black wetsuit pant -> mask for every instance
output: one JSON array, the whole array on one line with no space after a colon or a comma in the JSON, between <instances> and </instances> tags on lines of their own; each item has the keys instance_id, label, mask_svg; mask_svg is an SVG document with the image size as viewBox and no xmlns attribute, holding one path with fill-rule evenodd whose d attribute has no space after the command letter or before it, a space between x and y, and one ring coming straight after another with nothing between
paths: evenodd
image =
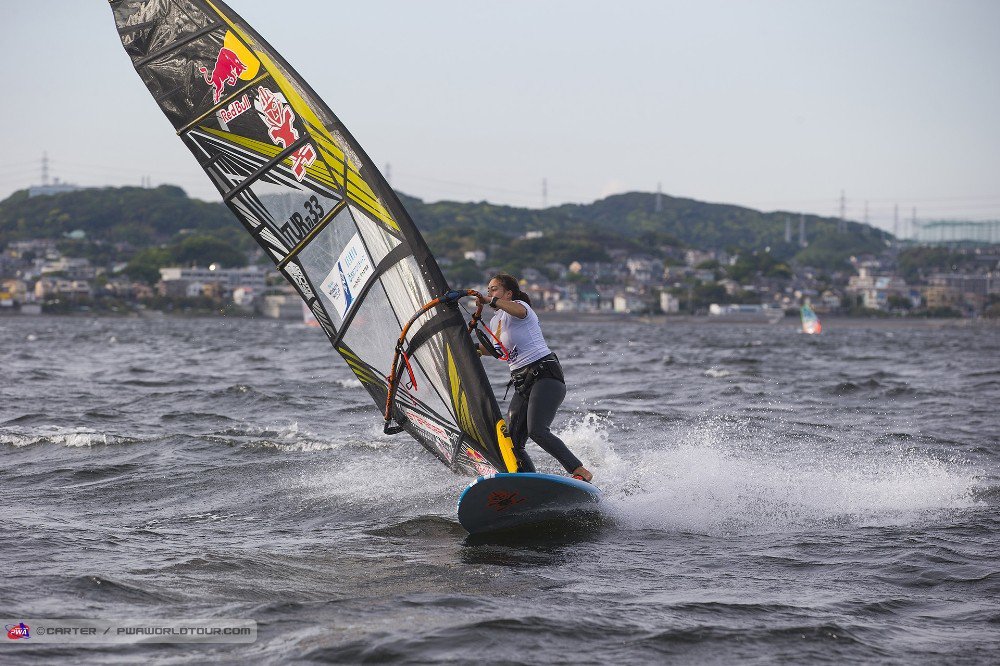
<instances>
[{"instance_id":1,"label":"black wetsuit pant","mask_svg":"<svg viewBox=\"0 0 1000 666\"><path fill-rule=\"evenodd\" d=\"M567 472L572 472L583 464L550 429L557 410L565 398L566 388L564 383L551 377L543 377L538 379L531 385L528 397L523 396L520 392L515 392L509 407L507 423L518 465L518 472L535 472L535 467L525 449L526 444L529 437L560 462Z\"/></svg>"}]
</instances>

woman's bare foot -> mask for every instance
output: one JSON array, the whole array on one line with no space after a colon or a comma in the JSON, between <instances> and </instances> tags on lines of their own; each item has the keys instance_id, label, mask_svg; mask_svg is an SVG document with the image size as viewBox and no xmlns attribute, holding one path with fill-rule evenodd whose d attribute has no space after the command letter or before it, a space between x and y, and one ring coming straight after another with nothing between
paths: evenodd
<instances>
[{"instance_id":1,"label":"woman's bare foot","mask_svg":"<svg viewBox=\"0 0 1000 666\"><path fill-rule=\"evenodd\" d=\"M572 474L574 477L578 477L583 480L589 483L593 479L593 474L583 466L580 466L573 471Z\"/></svg>"}]
</instances>

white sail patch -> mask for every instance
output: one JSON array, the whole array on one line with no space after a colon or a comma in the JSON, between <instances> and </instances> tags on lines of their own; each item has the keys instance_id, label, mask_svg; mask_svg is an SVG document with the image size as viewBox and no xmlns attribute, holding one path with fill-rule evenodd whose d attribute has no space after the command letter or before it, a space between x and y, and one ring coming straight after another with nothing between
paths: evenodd
<instances>
[{"instance_id":1,"label":"white sail patch","mask_svg":"<svg viewBox=\"0 0 1000 666\"><path fill-rule=\"evenodd\" d=\"M281 260L287 255L289 251L269 228L264 228L260 234L260 238L268 243L268 248L277 259Z\"/></svg>"},{"instance_id":2,"label":"white sail patch","mask_svg":"<svg viewBox=\"0 0 1000 666\"><path fill-rule=\"evenodd\" d=\"M314 298L314 293L300 267L293 262L289 262L284 268L285 273L289 280L293 282L297 287L304 300L308 302Z\"/></svg>"},{"instance_id":3,"label":"white sail patch","mask_svg":"<svg viewBox=\"0 0 1000 666\"><path fill-rule=\"evenodd\" d=\"M374 277L375 272L374 267L359 235L355 233L342 252L334 267L323 281L320 288L330 299L342 319L368 281Z\"/></svg>"}]
</instances>

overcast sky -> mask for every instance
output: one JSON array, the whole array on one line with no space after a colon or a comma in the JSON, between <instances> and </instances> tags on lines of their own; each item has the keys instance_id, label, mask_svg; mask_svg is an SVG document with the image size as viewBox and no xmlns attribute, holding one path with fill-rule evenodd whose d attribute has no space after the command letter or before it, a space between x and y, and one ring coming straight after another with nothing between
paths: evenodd
<instances>
[{"instance_id":1,"label":"overcast sky","mask_svg":"<svg viewBox=\"0 0 1000 666\"><path fill-rule=\"evenodd\" d=\"M1000 219L1000 2L993 0L650 0L422 0L229 0L229 4L279 50L344 122L398 190L431 201L446 199L542 207L544 178L548 205L589 202L616 192L662 190L665 194L757 208L838 215L843 190L848 218L869 221L892 232L895 204L903 217L966 219ZM50 176L85 186L174 182L193 196L216 201L220 198L154 103L121 47L106 0L3 0L0 33L6 88L0 114L4 148L0 162L0 199L41 179L41 153L48 152Z\"/></svg>"}]
</instances>

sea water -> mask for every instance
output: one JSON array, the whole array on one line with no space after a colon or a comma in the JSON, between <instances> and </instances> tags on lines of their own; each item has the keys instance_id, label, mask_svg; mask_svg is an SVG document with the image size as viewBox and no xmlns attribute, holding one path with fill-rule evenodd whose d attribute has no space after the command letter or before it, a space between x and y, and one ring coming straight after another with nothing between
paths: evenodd
<instances>
[{"instance_id":1,"label":"sea water","mask_svg":"<svg viewBox=\"0 0 1000 666\"><path fill-rule=\"evenodd\" d=\"M825 321L821 336L804 336L793 318L773 326L659 319L577 320L542 318L547 338L564 363L569 391L554 428L591 470L605 495L608 517L599 524L502 538L470 539L456 522L455 502L469 478L454 475L406 435L384 436L378 409L320 332L295 323L256 319L0 318L4 347L0 378L0 615L6 618L242 618L257 622L257 640L242 645L47 645L0 640L0 662L176 663L218 661L237 663L337 662L484 663L995 663L1000 653L1000 327L974 322ZM562 471L532 443L529 448L541 471ZM491 362L489 374L500 396L506 379L502 363Z\"/></svg>"}]
</instances>

